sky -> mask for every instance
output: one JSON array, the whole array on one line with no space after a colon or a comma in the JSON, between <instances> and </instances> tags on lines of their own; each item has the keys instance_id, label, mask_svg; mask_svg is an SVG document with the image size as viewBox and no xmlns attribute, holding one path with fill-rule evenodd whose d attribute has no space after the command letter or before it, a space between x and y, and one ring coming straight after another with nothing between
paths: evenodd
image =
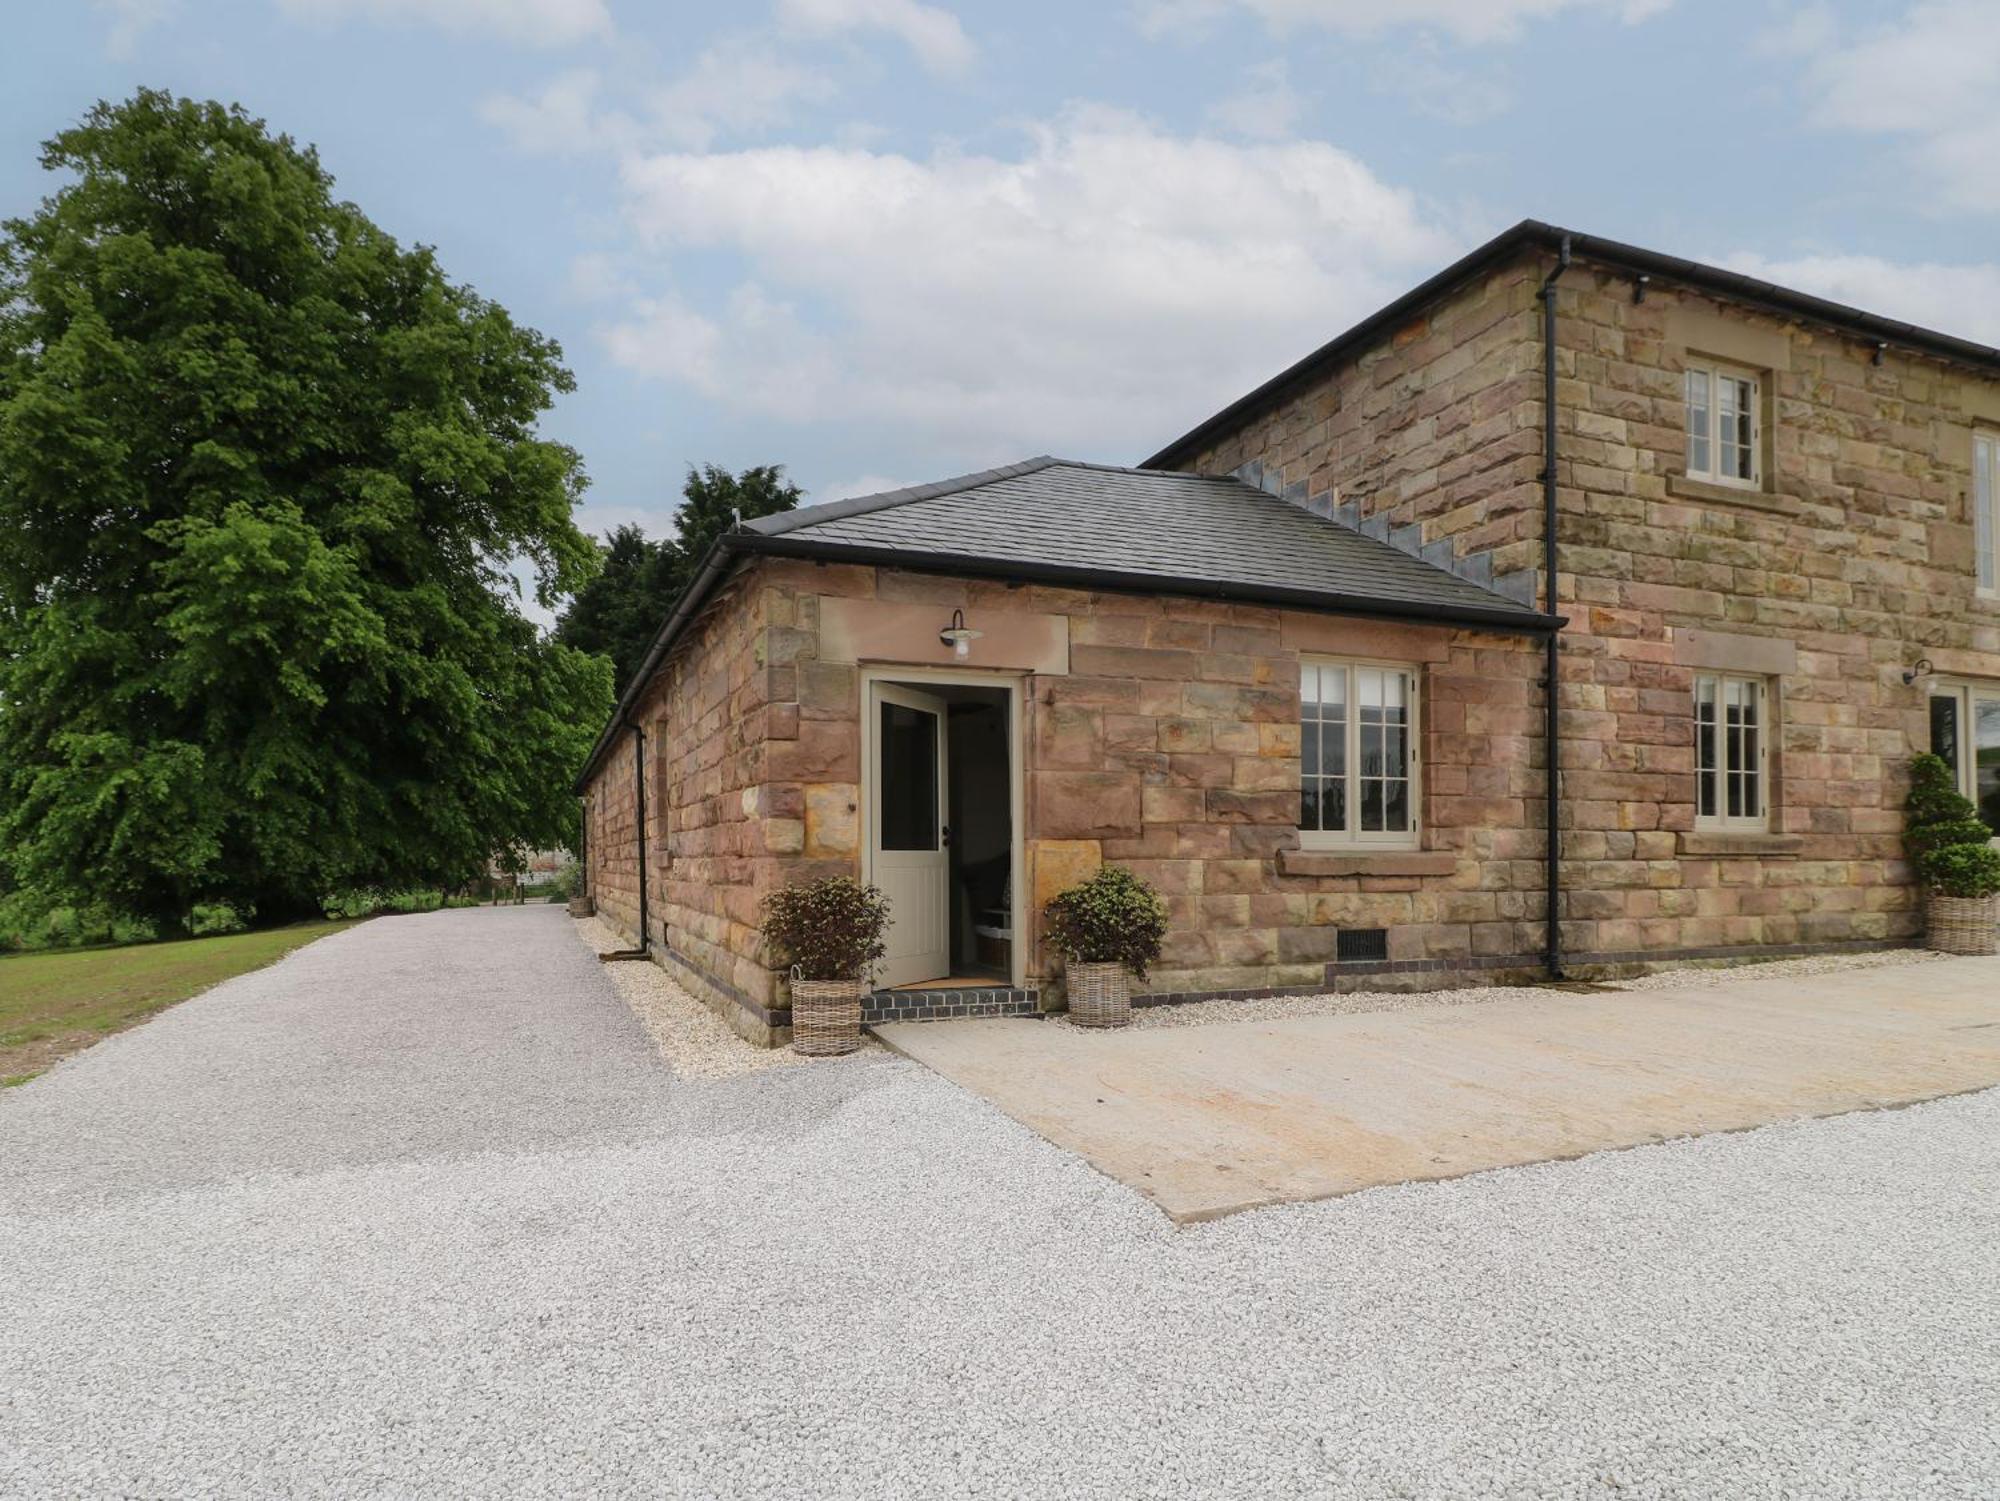
<instances>
[{"instance_id":1,"label":"sky","mask_svg":"<svg viewBox=\"0 0 2000 1501\"><path fill-rule=\"evenodd\" d=\"M594 532L628 520L663 535L688 465L781 463L817 501L946 476L1038 454L1132 464L1494 233L1525 216L1720 264L1992 344L2000 331L2000 0L1808 5L1767 0L1138 0L933 4L918 0L742 0L732 5L559 0L15 0L0 61L0 215L26 214L55 183L37 164L38 144L91 106L147 86L236 103L319 152L342 194L402 241L434 245L447 272L560 342L578 381L543 427L581 452L592 481L579 519Z\"/></svg>"}]
</instances>

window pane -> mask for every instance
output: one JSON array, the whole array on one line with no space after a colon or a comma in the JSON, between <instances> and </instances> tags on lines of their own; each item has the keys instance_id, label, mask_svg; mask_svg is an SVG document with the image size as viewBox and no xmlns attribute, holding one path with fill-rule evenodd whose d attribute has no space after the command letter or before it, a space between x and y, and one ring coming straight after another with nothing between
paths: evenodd
<instances>
[{"instance_id":1,"label":"window pane","mask_svg":"<svg viewBox=\"0 0 2000 1501\"><path fill-rule=\"evenodd\" d=\"M1709 444L1711 427L1710 394L1710 377L1706 371L1691 369L1686 372L1687 439L1688 452L1687 462L1690 473L1709 472L1711 468Z\"/></svg>"},{"instance_id":2,"label":"window pane","mask_svg":"<svg viewBox=\"0 0 2000 1501\"><path fill-rule=\"evenodd\" d=\"M1930 750L1945 761L1956 776L1962 773L1960 749L1959 702L1957 693L1933 695L1930 700Z\"/></svg>"},{"instance_id":3,"label":"window pane","mask_svg":"<svg viewBox=\"0 0 2000 1501\"><path fill-rule=\"evenodd\" d=\"M1321 821L1321 807L1320 786L1317 778L1306 776L1302 782L1300 825L1302 830L1321 831L1324 826Z\"/></svg>"},{"instance_id":4,"label":"window pane","mask_svg":"<svg viewBox=\"0 0 2000 1501\"><path fill-rule=\"evenodd\" d=\"M1410 826L1409 795L1409 783L1404 780L1393 780L1385 783L1385 816L1387 829L1394 831L1406 831Z\"/></svg>"},{"instance_id":5,"label":"window pane","mask_svg":"<svg viewBox=\"0 0 2000 1501\"><path fill-rule=\"evenodd\" d=\"M1345 781L1338 778L1328 778L1322 782L1322 827L1327 831L1345 833L1347 825L1347 794Z\"/></svg>"},{"instance_id":6,"label":"window pane","mask_svg":"<svg viewBox=\"0 0 2000 1501\"><path fill-rule=\"evenodd\" d=\"M921 709L885 702L880 705L880 821L882 849L905 851L938 849L937 716Z\"/></svg>"},{"instance_id":7,"label":"window pane","mask_svg":"<svg viewBox=\"0 0 2000 1501\"><path fill-rule=\"evenodd\" d=\"M1973 706L1974 798L1982 818L1995 833L2000 833L2000 698L1976 697Z\"/></svg>"},{"instance_id":8,"label":"window pane","mask_svg":"<svg viewBox=\"0 0 2000 1501\"><path fill-rule=\"evenodd\" d=\"M1978 586L1987 589L2000 588L2000 563L1996 563L1996 547L2000 545L2000 442L1989 436L1981 436L1975 440L1974 471L1974 516Z\"/></svg>"},{"instance_id":9,"label":"window pane","mask_svg":"<svg viewBox=\"0 0 2000 1501\"><path fill-rule=\"evenodd\" d=\"M1385 830L1383 784L1379 779L1364 778L1361 785L1360 826L1363 832L1380 832Z\"/></svg>"},{"instance_id":10,"label":"window pane","mask_svg":"<svg viewBox=\"0 0 2000 1501\"><path fill-rule=\"evenodd\" d=\"M1754 475L1753 450L1754 416L1756 388L1751 381L1724 377L1720 382L1720 434L1722 446L1719 456L1720 471L1729 477L1747 480Z\"/></svg>"}]
</instances>

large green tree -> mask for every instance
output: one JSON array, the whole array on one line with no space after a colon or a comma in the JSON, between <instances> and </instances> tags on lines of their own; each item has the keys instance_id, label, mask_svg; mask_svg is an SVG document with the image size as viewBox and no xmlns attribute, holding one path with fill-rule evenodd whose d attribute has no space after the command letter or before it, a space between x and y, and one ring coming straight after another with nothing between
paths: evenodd
<instances>
[{"instance_id":1,"label":"large green tree","mask_svg":"<svg viewBox=\"0 0 2000 1501\"><path fill-rule=\"evenodd\" d=\"M443 273L429 248L404 248L335 194L317 156L237 109L148 92L95 110L44 146L42 164L65 179L34 215L0 224L0 852L24 883L177 926L195 901L226 900L268 922L295 918L343 886L458 883L506 846L564 841L576 816L566 785L609 709L611 676L601 660L540 637L519 606L522 576L545 606L585 585L598 557L571 517L585 482L577 454L536 434L537 417L572 383L557 346Z\"/></svg>"},{"instance_id":2,"label":"large green tree","mask_svg":"<svg viewBox=\"0 0 2000 1501\"><path fill-rule=\"evenodd\" d=\"M612 658L621 690L639 668L671 605L691 582L713 542L740 520L792 510L802 497L798 487L785 478L782 465L753 466L738 474L709 464L688 471L672 537L652 541L635 525L620 526L604 537L601 571L575 596L557 622L556 640L580 649Z\"/></svg>"}]
</instances>

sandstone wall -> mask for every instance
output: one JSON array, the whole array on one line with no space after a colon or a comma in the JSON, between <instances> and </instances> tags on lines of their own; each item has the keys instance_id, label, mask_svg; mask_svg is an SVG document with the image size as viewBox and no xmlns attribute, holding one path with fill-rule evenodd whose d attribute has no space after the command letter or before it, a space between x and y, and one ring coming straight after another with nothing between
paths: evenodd
<instances>
[{"instance_id":1,"label":"sandstone wall","mask_svg":"<svg viewBox=\"0 0 2000 1501\"><path fill-rule=\"evenodd\" d=\"M1928 358L1870 344L1654 280L1639 303L1628 275L1579 261L1558 284L1559 600L1572 621L1562 638L1564 944L1574 954L1613 962L1652 952L1897 940L1916 932L1913 887L1899 848L1904 761L1927 744L1923 689L1902 684L1902 669L1924 655L1943 673L2000 679L2000 604L1975 594L1970 507L1972 429L2000 426L2000 381ZM1530 255L1491 273L1198 454L1190 468L1235 472L1436 559L1439 539L1450 538L1455 569L1485 551L1500 586L1533 584L1540 553L1541 332L1534 292L1553 260ZM1780 731L1771 767L1775 808L1769 835L1718 835L1694 831L1692 682L1702 667L1748 671L1771 680ZM1756 370L1763 379L1766 487L1730 492L1685 476L1683 369L1691 356Z\"/></svg>"}]
</instances>

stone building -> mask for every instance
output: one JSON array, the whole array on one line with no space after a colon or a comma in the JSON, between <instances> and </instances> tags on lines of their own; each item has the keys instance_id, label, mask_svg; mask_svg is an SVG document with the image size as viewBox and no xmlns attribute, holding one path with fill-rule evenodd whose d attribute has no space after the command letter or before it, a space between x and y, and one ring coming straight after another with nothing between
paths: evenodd
<instances>
[{"instance_id":1,"label":"stone building","mask_svg":"<svg viewBox=\"0 0 2000 1501\"><path fill-rule=\"evenodd\" d=\"M1132 469L1044 460L765 519L723 539L668 622L583 773L588 881L599 908L750 1038L782 1039L787 995L757 926L763 894L790 881L841 871L881 885L897 914L873 1016L1030 1010L1060 995L1036 916L1048 897L1106 860L1131 867L1167 894L1172 932L1144 991L1174 997L1599 973L1662 961L1816 951L1907 940L1918 920L1899 835L1907 756L1935 746L2000 829L2000 591L1994 571L2000 464L2000 352L1717 270L1529 221L1503 234Z\"/></svg>"}]
</instances>

